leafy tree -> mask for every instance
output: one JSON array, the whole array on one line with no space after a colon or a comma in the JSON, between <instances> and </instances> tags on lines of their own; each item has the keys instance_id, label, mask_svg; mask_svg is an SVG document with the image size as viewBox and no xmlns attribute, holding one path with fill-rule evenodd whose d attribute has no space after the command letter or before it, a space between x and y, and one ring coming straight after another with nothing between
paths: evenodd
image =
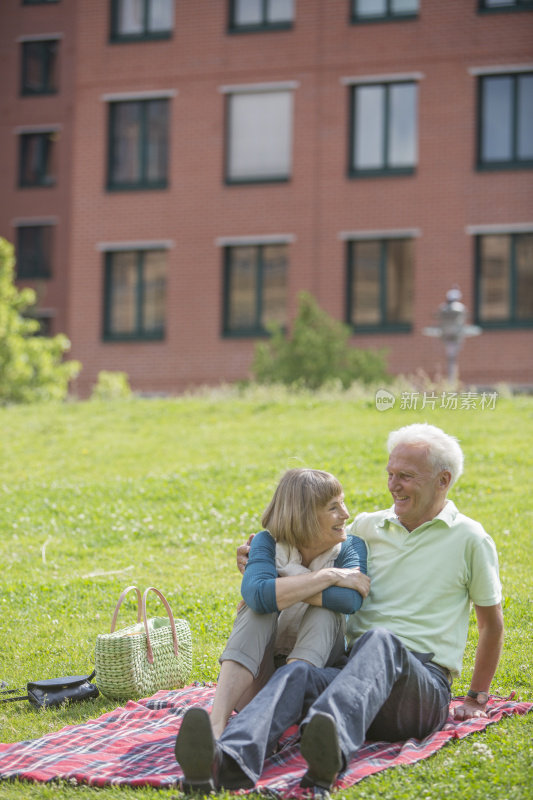
<instances>
[{"instance_id":1,"label":"leafy tree","mask_svg":"<svg viewBox=\"0 0 533 800\"><path fill-rule=\"evenodd\" d=\"M35 303L35 292L28 288L19 291L14 284L14 250L11 244L0 236L0 404L33 402L65 398L69 383L82 368L78 361L63 361L63 354L71 348L67 337L62 334L51 337L35 336L39 329L39 321L24 316L24 312Z\"/></svg>"},{"instance_id":2,"label":"leafy tree","mask_svg":"<svg viewBox=\"0 0 533 800\"><path fill-rule=\"evenodd\" d=\"M279 383L303 386L313 390L332 380L338 380L345 389L356 380L366 384L378 381L387 381L387 371L384 352L359 349L349 346L350 328L331 317L319 307L313 296L303 291L299 296L299 308L289 337L278 324L268 326L272 337L266 342L261 342L256 345L252 371L257 383Z\"/></svg>"}]
</instances>

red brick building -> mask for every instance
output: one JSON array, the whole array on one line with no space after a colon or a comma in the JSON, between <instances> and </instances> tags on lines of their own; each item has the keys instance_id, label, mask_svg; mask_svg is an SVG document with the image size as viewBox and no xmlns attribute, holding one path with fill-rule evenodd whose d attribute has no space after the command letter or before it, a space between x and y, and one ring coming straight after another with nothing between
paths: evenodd
<instances>
[{"instance_id":1,"label":"red brick building","mask_svg":"<svg viewBox=\"0 0 533 800\"><path fill-rule=\"evenodd\" d=\"M484 333L466 342L459 361L463 380L476 384L533 384L533 0L115 0L2 0L0 7L0 234L16 244L19 283L37 288L39 316L50 333L66 332L83 367L77 389L86 394L101 369L127 371L134 389L175 392L196 384L247 377L255 343L272 319L291 325L299 290L309 290L327 312L352 326L354 346L388 349L391 372L445 371L443 343L422 334L449 288L458 284L473 321Z\"/></svg>"}]
</instances>

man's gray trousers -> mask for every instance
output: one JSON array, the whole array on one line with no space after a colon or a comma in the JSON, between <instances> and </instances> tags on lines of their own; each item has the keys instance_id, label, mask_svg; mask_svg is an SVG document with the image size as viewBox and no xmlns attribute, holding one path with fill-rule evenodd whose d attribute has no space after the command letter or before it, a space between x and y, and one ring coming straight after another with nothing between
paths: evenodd
<instances>
[{"instance_id":1,"label":"man's gray trousers","mask_svg":"<svg viewBox=\"0 0 533 800\"><path fill-rule=\"evenodd\" d=\"M433 654L415 654L408 650L396 636L383 629L375 629L361 636L353 646L345 666L318 668L301 661L295 661L278 669L266 685L238 715L233 717L217 743L222 752L221 779L234 773L237 765L254 784L260 776L265 758L271 755L285 730L295 724L306 725L316 712L325 712L334 717L345 767L366 739L393 741L424 737L446 724L450 699L450 687L443 670L429 661Z\"/></svg>"}]
</instances>

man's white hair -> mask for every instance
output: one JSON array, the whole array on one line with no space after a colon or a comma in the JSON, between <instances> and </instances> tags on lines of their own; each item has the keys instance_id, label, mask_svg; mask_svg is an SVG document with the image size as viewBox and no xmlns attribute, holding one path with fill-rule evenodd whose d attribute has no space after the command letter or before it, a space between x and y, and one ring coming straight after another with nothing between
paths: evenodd
<instances>
[{"instance_id":1,"label":"man's white hair","mask_svg":"<svg viewBox=\"0 0 533 800\"><path fill-rule=\"evenodd\" d=\"M429 461L436 471L446 470L451 473L450 488L463 472L464 456L457 438L444 432L438 427L425 423L416 423L401 428L390 433L387 442L389 455L397 445L423 445L427 447Z\"/></svg>"}]
</instances>

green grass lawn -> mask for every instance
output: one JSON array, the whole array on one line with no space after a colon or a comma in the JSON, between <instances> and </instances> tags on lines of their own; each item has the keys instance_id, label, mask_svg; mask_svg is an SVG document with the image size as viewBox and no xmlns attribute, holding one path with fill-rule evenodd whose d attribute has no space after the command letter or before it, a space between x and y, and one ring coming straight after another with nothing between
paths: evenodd
<instances>
[{"instance_id":1,"label":"green grass lawn","mask_svg":"<svg viewBox=\"0 0 533 800\"><path fill-rule=\"evenodd\" d=\"M533 505L531 498L533 398L499 397L494 408L422 409L377 411L373 397L359 392L290 395L278 389L251 389L241 394L228 390L175 399L136 399L112 403L93 402L0 409L0 546L2 570L0 600L0 677L14 687L33 679L91 672L96 634L108 631L114 606L123 587L157 585L166 595L176 615L189 619L194 645L193 681L216 680L217 659L230 630L239 594L240 577L235 568L235 547L260 528L260 517L281 473L288 467L304 465L332 471L342 480L351 512L387 507L385 439L390 429L417 421L430 421L460 438L466 457L465 473L450 495L463 512L481 521L496 543L500 558L506 628L504 653L492 687L494 693L533 700L532 551ZM486 732L446 746L437 755L412 767L385 771L338 795L353 798L482 798L495 800L532 797L532 760L533 718L533 714L492 725ZM102 697L90 703L36 713L26 702L0 705L0 741L11 742L38 736L110 711L117 703ZM168 791L0 783L0 798L56 798L172 796ZM452 690L458 695L467 690L474 656L475 626L473 618L463 674ZM135 614L133 596L124 604L120 620L129 625ZM154 614L162 609L153 597Z\"/></svg>"}]
</instances>

